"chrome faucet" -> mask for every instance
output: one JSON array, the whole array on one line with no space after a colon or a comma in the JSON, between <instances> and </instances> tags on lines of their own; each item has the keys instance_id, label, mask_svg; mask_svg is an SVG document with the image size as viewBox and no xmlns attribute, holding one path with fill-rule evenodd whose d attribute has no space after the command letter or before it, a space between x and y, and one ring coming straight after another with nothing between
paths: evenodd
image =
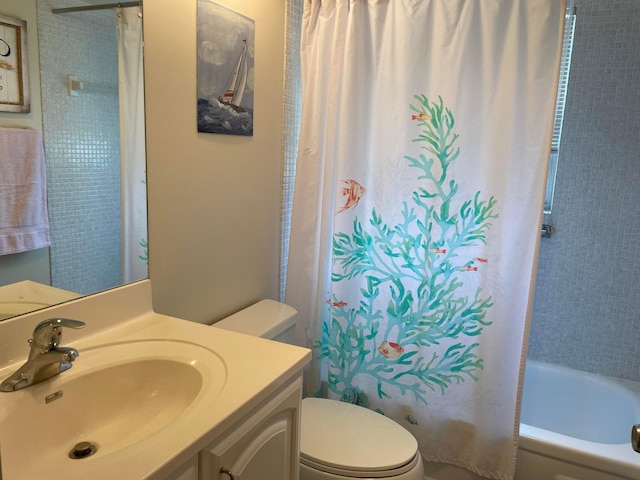
<instances>
[{"instance_id":1,"label":"chrome faucet","mask_svg":"<svg viewBox=\"0 0 640 480\"><path fill-rule=\"evenodd\" d=\"M71 368L72 363L79 354L75 348L59 346L62 335L62 327L78 329L85 326L84 322L76 320L61 318L52 318L41 322L34 328L33 338L28 340L31 348L27 361L13 374L4 380L0 385L0 391L7 392L18 390L43 381Z\"/></svg>"}]
</instances>

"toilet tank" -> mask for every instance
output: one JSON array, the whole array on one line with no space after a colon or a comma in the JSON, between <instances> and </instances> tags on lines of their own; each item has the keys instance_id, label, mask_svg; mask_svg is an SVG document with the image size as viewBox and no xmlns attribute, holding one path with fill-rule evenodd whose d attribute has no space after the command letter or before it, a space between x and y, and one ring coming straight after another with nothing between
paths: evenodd
<instances>
[{"instance_id":1,"label":"toilet tank","mask_svg":"<svg viewBox=\"0 0 640 480\"><path fill-rule=\"evenodd\" d=\"M263 300L217 322L212 325L214 327L291 344L294 344L294 338L295 324L297 320L297 311L291 306L272 300Z\"/></svg>"}]
</instances>

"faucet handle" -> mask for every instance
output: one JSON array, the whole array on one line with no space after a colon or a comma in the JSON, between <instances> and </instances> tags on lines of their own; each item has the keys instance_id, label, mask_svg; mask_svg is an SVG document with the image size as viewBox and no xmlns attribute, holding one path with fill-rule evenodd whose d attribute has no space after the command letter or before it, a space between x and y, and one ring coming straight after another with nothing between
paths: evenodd
<instances>
[{"instance_id":1,"label":"faucet handle","mask_svg":"<svg viewBox=\"0 0 640 480\"><path fill-rule=\"evenodd\" d=\"M35 328L33 334L33 338L29 341L33 347L45 351L56 347L60 344L62 334L61 327L73 328L76 329L82 328L86 325L84 322L77 320L62 318L52 318L40 322Z\"/></svg>"}]
</instances>

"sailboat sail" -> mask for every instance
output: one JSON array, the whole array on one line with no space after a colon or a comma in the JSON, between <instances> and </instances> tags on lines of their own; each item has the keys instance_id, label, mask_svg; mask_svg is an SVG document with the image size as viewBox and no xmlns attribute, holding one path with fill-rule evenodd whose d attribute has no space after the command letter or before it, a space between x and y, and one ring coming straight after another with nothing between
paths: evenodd
<instances>
[{"instance_id":1,"label":"sailboat sail","mask_svg":"<svg viewBox=\"0 0 640 480\"><path fill-rule=\"evenodd\" d=\"M243 98L246 86L247 80L247 75L248 71L246 57L246 42L244 47L245 54L243 58L241 70L238 77L239 80L237 84L236 93L233 103L240 107Z\"/></svg>"},{"instance_id":2,"label":"sailboat sail","mask_svg":"<svg viewBox=\"0 0 640 480\"><path fill-rule=\"evenodd\" d=\"M237 61L225 86L224 94L217 98L220 102L231 106L242 111L244 111L240 106L244 93L247 81L248 68L247 67L247 39L243 40L244 45Z\"/></svg>"}]
</instances>

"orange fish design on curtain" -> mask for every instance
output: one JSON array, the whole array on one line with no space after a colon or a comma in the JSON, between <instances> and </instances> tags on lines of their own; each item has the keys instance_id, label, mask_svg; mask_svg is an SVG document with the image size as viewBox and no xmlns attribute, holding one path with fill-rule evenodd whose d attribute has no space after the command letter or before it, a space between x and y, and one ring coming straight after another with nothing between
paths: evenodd
<instances>
[{"instance_id":1,"label":"orange fish design on curtain","mask_svg":"<svg viewBox=\"0 0 640 480\"><path fill-rule=\"evenodd\" d=\"M399 358L404 351L403 347L396 343L387 341L383 341L378 347L378 351L385 357L389 359L395 360Z\"/></svg>"},{"instance_id":2,"label":"orange fish design on curtain","mask_svg":"<svg viewBox=\"0 0 640 480\"><path fill-rule=\"evenodd\" d=\"M343 181L347 186L342 189L342 194L346 199L344 206L336 211L336 215L356 206L366 191L364 187L356 181L352 179L344 180Z\"/></svg>"}]
</instances>

